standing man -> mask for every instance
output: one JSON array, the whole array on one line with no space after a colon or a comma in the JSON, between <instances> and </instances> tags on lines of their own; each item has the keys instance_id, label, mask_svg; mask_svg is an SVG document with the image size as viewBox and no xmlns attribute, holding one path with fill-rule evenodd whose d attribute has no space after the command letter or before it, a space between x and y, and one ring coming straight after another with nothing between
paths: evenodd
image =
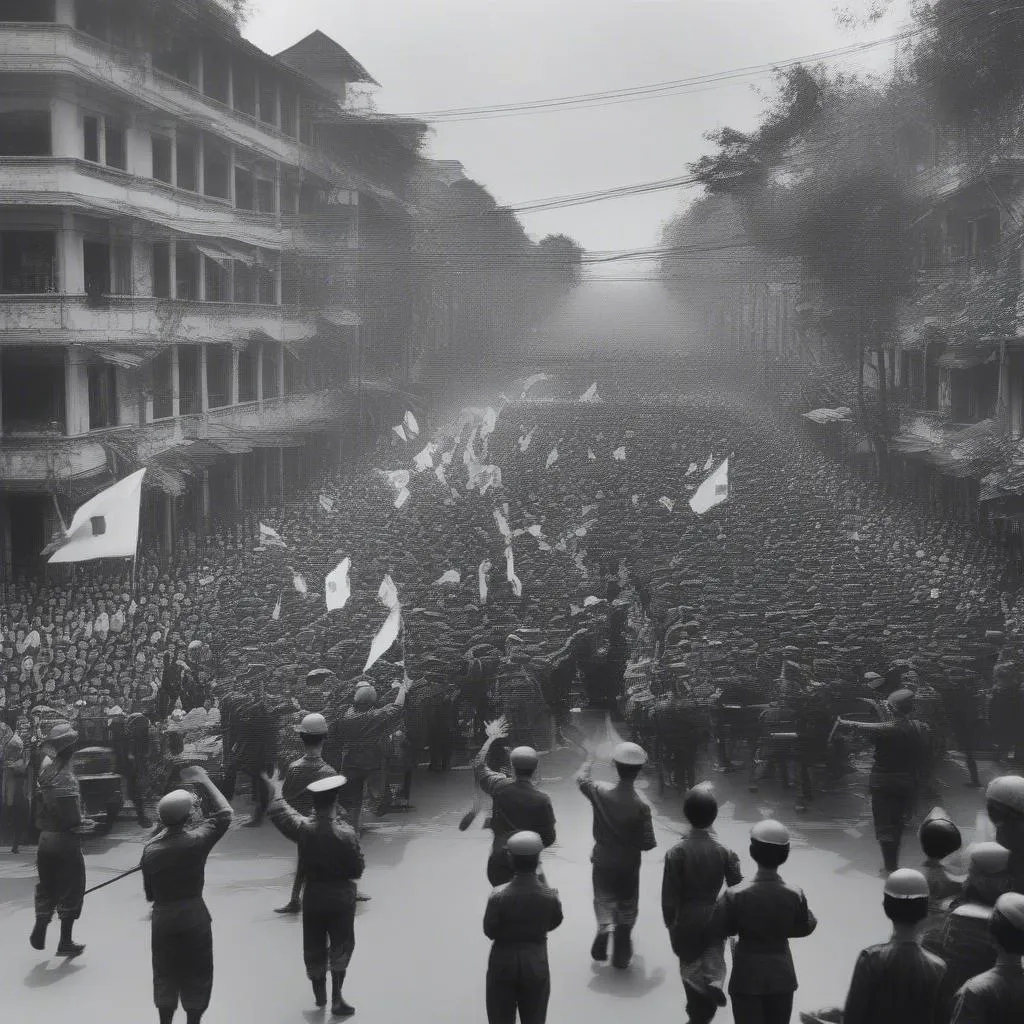
<instances>
[{"instance_id":1,"label":"standing man","mask_svg":"<svg viewBox=\"0 0 1024 1024\"><path fill-rule=\"evenodd\" d=\"M233 817L230 805L202 767L189 766L181 770L182 781L203 786L213 803L213 813L196 825L188 827L199 802L188 790L178 789L161 798L157 809L162 829L147 844L142 854L141 865L146 899L153 904L151 931L154 997L161 1024L171 1024L180 1000L188 1024L199 1024L210 1002L213 978L212 920L203 898L206 861L212 849L228 831Z\"/></svg>"},{"instance_id":2,"label":"standing man","mask_svg":"<svg viewBox=\"0 0 1024 1024\"><path fill-rule=\"evenodd\" d=\"M690 1024L709 1024L718 1008L727 1005L724 990L726 971L723 938L712 941L708 929L722 885L734 886L743 881L737 854L724 846L711 829L719 811L710 785L705 783L690 789L683 801L684 813L691 827L689 833L669 850L665 859L661 899L663 916L673 951L677 955L686 998L686 1008Z\"/></svg>"},{"instance_id":3,"label":"standing man","mask_svg":"<svg viewBox=\"0 0 1024 1024\"><path fill-rule=\"evenodd\" d=\"M631 933L638 917L639 876L642 853L656 847L650 806L636 792L635 781L647 758L646 752L635 743L625 742L614 748L613 759L618 777L617 784L592 781L594 753L588 747L588 756L577 776L577 786L593 807L592 883L598 931L591 948L591 959L600 962L607 959L609 940L614 930L613 967L626 970L632 958Z\"/></svg>"},{"instance_id":4,"label":"standing man","mask_svg":"<svg viewBox=\"0 0 1024 1024\"><path fill-rule=\"evenodd\" d=\"M550 993L550 977L547 953L547 934L562 923L563 915L558 893L538 879L539 856L544 846L541 836L531 831L521 831L509 837L503 852L513 876L510 881L495 888L488 900L483 925L484 933L492 942L486 981L486 1003L488 1024L515 1024L517 1016L520 1024L545 1024Z\"/></svg>"},{"instance_id":5,"label":"standing man","mask_svg":"<svg viewBox=\"0 0 1024 1024\"><path fill-rule=\"evenodd\" d=\"M342 990L355 943L354 929L356 883L364 871L364 860L355 831L337 817L338 794L347 783L341 775L316 780L306 787L312 801L312 817L303 817L286 802L279 773L275 770L273 776L263 775L272 796L268 814L279 831L297 844L301 868L306 880L303 902L303 954L307 976L311 982L317 1007L322 1009L327 1004L326 977L329 967L332 980L332 1015L351 1016L356 1010L343 999Z\"/></svg>"},{"instance_id":6,"label":"standing man","mask_svg":"<svg viewBox=\"0 0 1024 1024\"><path fill-rule=\"evenodd\" d=\"M13 731L0 752L0 769L2 777L3 816L9 823L12 839L11 853L18 854L30 800L28 785L29 775L29 756L22 736Z\"/></svg>"},{"instance_id":7,"label":"standing man","mask_svg":"<svg viewBox=\"0 0 1024 1024\"><path fill-rule=\"evenodd\" d=\"M241 743L238 753L238 769L248 776L255 807L253 817L242 827L259 827L262 823L269 799L262 782L262 774L274 767L277 758L279 718L284 714L295 709L296 701L270 696L266 691L266 676L257 680L255 698L242 713Z\"/></svg>"},{"instance_id":8,"label":"standing man","mask_svg":"<svg viewBox=\"0 0 1024 1024\"><path fill-rule=\"evenodd\" d=\"M891 720L878 723L862 723L839 718L837 722L840 726L866 734L875 742L874 760L869 781L875 832L883 857L883 873L887 875L898 869L900 846L903 832L917 804L926 776L933 762L930 732L925 724L912 718L914 694L904 689L892 693L887 702L893 716Z\"/></svg>"},{"instance_id":9,"label":"standing man","mask_svg":"<svg viewBox=\"0 0 1024 1024\"><path fill-rule=\"evenodd\" d=\"M492 849L487 862L487 877L493 887L510 882L514 874L505 851L511 835L525 831L538 834L545 849L553 844L556 837L553 807L549 796L537 789L532 780L538 764L538 753L531 747L515 747L510 755L514 779L487 767L487 756L493 743L507 736L507 725L503 718L486 724L485 731L487 738L473 763L475 781L481 790L492 798L491 828L493 833Z\"/></svg>"},{"instance_id":10,"label":"standing man","mask_svg":"<svg viewBox=\"0 0 1024 1024\"><path fill-rule=\"evenodd\" d=\"M38 881L35 892L35 926L30 937L30 945L36 950L44 950L47 930L55 911L61 922L61 935L57 950L58 956L77 957L86 947L73 941L74 922L80 917L85 893L85 868L80 836L95 829L95 824L82 816L79 784L70 763L79 735L68 723L59 723L48 733L46 744L52 752L52 759L45 758L38 777L37 826L40 832L37 853Z\"/></svg>"},{"instance_id":11,"label":"standing man","mask_svg":"<svg viewBox=\"0 0 1024 1024\"><path fill-rule=\"evenodd\" d=\"M147 770L149 751L149 720L139 711L126 716L120 705L107 710L119 770L125 778L127 794L132 803L139 826L143 828L152 828L152 823L146 814L145 801Z\"/></svg>"},{"instance_id":12,"label":"standing man","mask_svg":"<svg viewBox=\"0 0 1024 1024\"><path fill-rule=\"evenodd\" d=\"M328 731L326 720L321 714L313 713L305 716L296 730L305 749L304 754L288 766L283 785L283 799L301 816L308 817L313 812L313 794L308 788L311 783L320 779L336 777L338 773L323 760L323 747ZM304 882L302 857L299 855L289 903L274 912L282 914L298 914L301 910L300 899Z\"/></svg>"}]
</instances>

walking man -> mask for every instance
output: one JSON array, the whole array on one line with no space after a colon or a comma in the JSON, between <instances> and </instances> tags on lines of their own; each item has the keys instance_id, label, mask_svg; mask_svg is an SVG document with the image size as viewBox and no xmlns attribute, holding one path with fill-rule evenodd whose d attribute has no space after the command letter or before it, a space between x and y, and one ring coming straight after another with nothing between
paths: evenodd
<instances>
[{"instance_id":1,"label":"walking man","mask_svg":"<svg viewBox=\"0 0 1024 1024\"><path fill-rule=\"evenodd\" d=\"M673 951L679 959L689 1024L709 1024L718 1008L727 1005L724 990L726 971L723 937L712 941L708 928L723 884L733 887L743 881L737 854L722 844L712 830L719 809L710 785L705 783L691 789L684 798L683 811L691 827L688 834L670 849L665 858L661 900L663 916Z\"/></svg>"},{"instance_id":2,"label":"walking man","mask_svg":"<svg viewBox=\"0 0 1024 1024\"><path fill-rule=\"evenodd\" d=\"M517 832L530 832L539 835L544 848L551 846L556 838L554 812L550 797L535 787L532 779L538 764L538 753L531 747L515 747L510 756L514 778L487 768L487 756L493 743L508 736L508 727L504 719L498 719L485 725L486 740L473 763L474 777L479 788L492 798L491 828L493 833L492 849L487 862L487 877L493 887L512 881L513 873L506 851L508 839Z\"/></svg>"},{"instance_id":3,"label":"walking man","mask_svg":"<svg viewBox=\"0 0 1024 1024\"><path fill-rule=\"evenodd\" d=\"M613 967L627 969L632 957L631 933L638 916L639 876L642 853L656 847L650 806L636 792L635 781L647 758L646 752L635 743L625 742L614 748L613 759L618 777L617 784L592 781L594 752L588 747L588 756L577 776L577 786L593 807L592 883L598 931L591 948L591 958L599 962L607 960L609 941L614 931Z\"/></svg>"},{"instance_id":4,"label":"walking man","mask_svg":"<svg viewBox=\"0 0 1024 1024\"><path fill-rule=\"evenodd\" d=\"M199 1024L211 998L213 978L212 920L203 898L206 861L212 849L228 831L233 817L230 805L202 767L191 766L181 769L182 781L202 786L213 802L214 812L196 825L188 826L198 802L189 790L178 789L161 798L157 809L162 829L145 846L141 862L145 898L153 904L151 930L154 1000L161 1024L171 1024L180 1001L188 1024Z\"/></svg>"},{"instance_id":5,"label":"walking man","mask_svg":"<svg viewBox=\"0 0 1024 1024\"><path fill-rule=\"evenodd\" d=\"M307 786L313 805L313 816L303 817L285 800L280 774L275 770L273 776L263 775L272 797L267 814L279 831L297 844L301 868L306 883L303 899L303 954L307 976L311 982L317 1008L327 1004L326 977L329 968L332 980L331 1011L335 1016L351 1016L356 1010L343 999L342 989L355 944L354 928L356 885L364 870L364 860L355 831L337 816L338 795L347 782L342 775L318 779Z\"/></svg>"},{"instance_id":6,"label":"walking man","mask_svg":"<svg viewBox=\"0 0 1024 1024\"><path fill-rule=\"evenodd\" d=\"M319 779L337 777L337 772L323 760L323 747L328 731L326 719L321 714L313 713L305 716L296 730L305 748L305 753L289 765L283 782L283 798L299 815L308 816L313 812L313 795L308 789L309 784ZM281 914L298 914L301 909L300 899L304 882L302 859L299 855L289 902L275 911Z\"/></svg>"},{"instance_id":7,"label":"walking man","mask_svg":"<svg viewBox=\"0 0 1024 1024\"><path fill-rule=\"evenodd\" d=\"M30 937L30 945L39 951L45 948L47 930L55 912L60 920L61 931L57 956L77 957L86 947L73 941L74 922L81 916L85 890L85 865L81 847L81 835L94 829L96 824L82 816L79 784L70 763L79 734L67 723L58 723L48 734L46 744L52 752L52 759L45 758L38 777L37 824L40 834L37 850L37 866L38 880L35 892L35 926Z\"/></svg>"},{"instance_id":8,"label":"walking man","mask_svg":"<svg viewBox=\"0 0 1024 1024\"><path fill-rule=\"evenodd\" d=\"M510 881L495 888L488 900L483 925L485 934L492 942L486 981L486 1003L488 1024L515 1024L517 1015L520 1024L545 1024L550 993L550 978L547 954L547 934L562 923L563 915L558 893L538 879L539 858L544 845L540 835L531 831L520 831L509 837L503 851L513 876Z\"/></svg>"}]
</instances>

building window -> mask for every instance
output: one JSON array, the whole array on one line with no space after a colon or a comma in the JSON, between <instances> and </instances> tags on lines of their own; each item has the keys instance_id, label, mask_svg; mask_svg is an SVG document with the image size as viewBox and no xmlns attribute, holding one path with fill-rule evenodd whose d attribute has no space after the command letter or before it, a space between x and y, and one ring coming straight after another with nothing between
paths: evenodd
<instances>
[{"instance_id":1,"label":"building window","mask_svg":"<svg viewBox=\"0 0 1024 1024\"><path fill-rule=\"evenodd\" d=\"M153 178L168 184L173 184L173 147L171 139L161 135L152 135L152 150Z\"/></svg>"},{"instance_id":2,"label":"building window","mask_svg":"<svg viewBox=\"0 0 1024 1024\"><path fill-rule=\"evenodd\" d=\"M286 135L294 139L297 134L297 101L294 94L282 92L280 102L280 111L281 115L280 122L281 131Z\"/></svg>"},{"instance_id":3,"label":"building window","mask_svg":"<svg viewBox=\"0 0 1024 1024\"><path fill-rule=\"evenodd\" d=\"M173 415L173 389L172 372L173 368L172 351L168 349L157 356L151 363L153 410L153 419L160 419L167 418Z\"/></svg>"},{"instance_id":4,"label":"building window","mask_svg":"<svg viewBox=\"0 0 1024 1024\"><path fill-rule=\"evenodd\" d=\"M263 392L263 398L271 399L279 396L278 360L280 351L280 346L268 343L263 345L261 349Z\"/></svg>"},{"instance_id":5,"label":"building window","mask_svg":"<svg viewBox=\"0 0 1024 1024\"><path fill-rule=\"evenodd\" d=\"M130 296L134 295L132 264L132 244L130 240L121 240L111 244L111 294L118 296Z\"/></svg>"},{"instance_id":6,"label":"building window","mask_svg":"<svg viewBox=\"0 0 1024 1024\"><path fill-rule=\"evenodd\" d=\"M198 145L196 141L187 137L178 136L176 150L176 186L181 189L196 192L198 188L197 174L198 162Z\"/></svg>"},{"instance_id":7,"label":"building window","mask_svg":"<svg viewBox=\"0 0 1024 1024\"><path fill-rule=\"evenodd\" d=\"M255 198L254 181L252 173L244 167L236 166L234 171L235 177L235 204L236 208L250 211L255 209Z\"/></svg>"},{"instance_id":8,"label":"building window","mask_svg":"<svg viewBox=\"0 0 1024 1024\"><path fill-rule=\"evenodd\" d=\"M180 415L191 415L201 412L200 345L178 345L179 386L179 403Z\"/></svg>"},{"instance_id":9,"label":"building window","mask_svg":"<svg viewBox=\"0 0 1024 1024\"><path fill-rule=\"evenodd\" d=\"M216 101L227 104L229 99L229 65L227 57L223 52L208 47L204 52L204 61L203 92L208 97Z\"/></svg>"},{"instance_id":10,"label":"building window","mask_svg":"<svg viewBox=\"0 0 1024 1024\"><path fill-rule=\"evenodd\" d=\"M96 163L100 163L100 120L96 117L86 115L83 119L84 145L84 160Z\"/></svg>"},{"instance_id":11,"label":"building window","mask_svg":"<svg viewBox=\"0 0 1024 1024\"><path fill-rule=\"evenodd\" d=\"M0 360L2 364L2 429L4 433L52 431L62 433L66 431L65 408L65 350L37 348L0 348Z\"/></svg>"},{"instance_id":12,"label":"building window","mask_svg":"<svg viewBox=\"0 0 1024 1024\"><path fill-rule=\"evenodd\" d=\"M205 302L230 302L230 277L228 269L209 257L204 256L205 296Z\"/></svg>"},{"instance_id":13,"label":"building window","mask_svg":"<svg viewBox=\"0 0 1024 1024\"><path fill-rule=\"evenodd\" d=\"M208 403L210 408L218 408L231 405L232 350L230 345L208 345L206 349Z\"/></svg>"},{"instance_id":14,"label":"building window","mask_svg":"<svg viewBox=\"0 0 1024 1024\"><path fill-rule=\"evenodd\" d=\"M258 349L254 350L254 346L250 346L240 352L238 370L239 375L238 390L238 399L240 403L256 401L258 397L256 392L257 376L257 367Z\"/></svg>"},{"instance_id":15,"label":"building window","mask_svg":"<svg viewBox=\"0 0 1024 1024\"><path fill-rule=\"evenodd\" d=\"M280 199L281 207L280 211L282 215L297 215L299 211L299 184L294 178L288 177L281 180L281 192Z\"/></svg>"},{"instance_id":16,"label":"building window","mask_svg":"<svg viewBox=\"0 0 1024 1024\"><path fill-rule=\"evenodd\" d=\"M234 89L234 109L238 112L252 116L256 116L257 90L256 78L252 69L241 65L235 65L233 83Z\"/></svg>"},{"instance_id":17,"label":"building window","mask_svg":"<svg viewBox=\"0 0 1024 1024\"><path fill-rule=\"evenodd\" d=\"M164 42L163 46L153 51L153 66L158 70L188 85L194 85L194 70L195 66L194 53L195 48L192 42L180 39L173 39Z\"/></svg>"},{"instance_id":18,"label":"building window","mask_svg":"<svg viewBox=\"0 0 1024 1024\"><path fill-rule=\"evenodd\" d=\"M117 376L115 367L102 363L89 365L87 370L88 384L89 424L91 430L117 426L119 422L117 402Z\"/></svg>"},{"instance_id":19,"label":"building window","mask_svg":"<svg viewBox=\"0 0 1024 1024\"><path fill-rule=\"evenodd\" d=\"M225 149L208 138L204 146L204 192L206 196L227 200L231 199L231 161L229 155Z\"/></svg>"},{"instance_id":20,"label":"building window","mask_svg":"<svg viewBox=\"0 0 1024 1024\"><path fill-rule=\"evenodd\" d=\"M275 183L271 180L260 178L256 182L256 203L255 207L258 212L272 214L276 213L275 204Z\"/></svg>"},{"instance_id":21,"label":"building window","mask_svg":"<svg viewBox=\"0 0 1024 1024\"><path fill-rule=\"evenodd\" d=\"M298 359L286 350L284 356L285 395L294 395L306 389L306 370L304 364Z\"/></svg>"},{"instance_id":22,"label":"building window","mask_svg":"<svg viewBox=\"0 0 1024 1024\"><path fill-rule=\"evenodd\" d=\"M51 120L49 111L12 111L0 113L0 157L19 156L51 156Z\"/></svg>"},{"instance_id":23,"label":"building window","mask_svg":"<svg viewBox=\"0 0 1024 1024\"><path fill-rule=\"evenodd\" d=\"M56 268L56 233L33 231L4 231L0 237L0 291L9 294L41 294L57 291Z\"/></svg>"},{"instance_id":24,"label":"building window","mask_svg":"<svg viewBox=\"0 0 1024 1024\"><path fill-rule=\"evenodd\" d=\"M106 160L106 166L123 170L127 170L126 149L126 138L124 129L118 126L112 125L108 122L105 126Z\"/></svg>"},{"instance_id":25,"label":"building window","mask_svg":"<svg viewBox=\"0 0 1024 1024\"><path fill-rule=\"evenodd\" d=\"M275 84L261 81L259 88L259 119L266 124L277 126L277 98Z\"/></svg>"},{"instance_id":26,"label":"building window","mask_svg":"<svg viewBox=\"0 0 1024 1024\"><path fill-rule=\"evenodd\" d=\"M272 268L261 266L256 268L257 290L256 302L263 305L277 305L276 276Z\"/></svg>"},{"instance_id":27,"label":"building window","mask_svg":"<svg viewBox=\"0 0 1024 1024\"><path fill-rule=\"evenodd\" d=\"M176 253L176 297L181 300L196 301L199 297L199 255L195 249L186 245L179 244Z\"/></svg>"},{"instance_id":28,"label":"building window","mask_svg":"<svg viewBox=\"0 0 1024 1024\"><path fill-rule=\"evenodd\" d=\"M83 243L83 254L85 285L85 292L88 298L99 300L111 294L111 251L109 242L85 239Z\"/></svg>"},{"instance_id":29,"label":"building window","mask_svg":"<svg viewBox=\"0 0 1024 1024\"><path fill-rule=\"evenodd\" d=\"M152 291L154 297L167 299L171 297L170 246L168 242L154 242L152 246Z\"/></svg>"},{"instance_id":30,"label":"building window","mask_svg":"<svg viewBox=\"0 0 1024 1024\"><path fill-rule=\"evenodd\" d=\"M234 301L240 303L255 303L257 295L256 278L255 269L239 261L234 262Z\"/></svg>"},{"instance_id":31,"label":"building window","mask_svg":"<svg viewBox=\"0 0 1024 1024\"><path fill-rule=\"evenodd\" d=\"M281 269L281 304L290 307L297 307L300 303L300 277L298 263L296 257L286 257L282 260Z\"/></svg>"},{"instance_id":32,"label":"building window","mask_svg":"<svg viewBox=\"0 0 1024 1024\"><path fill-rule=\"evenodd\" d=\"M55 23L55 0L0 0L0 22L36 22Z\"/></svg>"}]
</instances>

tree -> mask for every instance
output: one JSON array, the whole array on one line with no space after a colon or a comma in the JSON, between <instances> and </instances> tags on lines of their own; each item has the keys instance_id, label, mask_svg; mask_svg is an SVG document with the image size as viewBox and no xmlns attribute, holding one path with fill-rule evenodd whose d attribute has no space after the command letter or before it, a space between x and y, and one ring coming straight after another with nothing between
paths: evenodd
<instances>
[{"instance_id":1,"label":"tree","mask_svg":"<svg viewBox=\"0 0 1024 1024\"><path fill-rule=\"evenodd\" d=\"M538 262L544 269L549 269L563 289L567 290L579 284L581 278L583 249L576 241L564 234L547 235L538 243L537 250Z\"/></svg>"}]
</instances>

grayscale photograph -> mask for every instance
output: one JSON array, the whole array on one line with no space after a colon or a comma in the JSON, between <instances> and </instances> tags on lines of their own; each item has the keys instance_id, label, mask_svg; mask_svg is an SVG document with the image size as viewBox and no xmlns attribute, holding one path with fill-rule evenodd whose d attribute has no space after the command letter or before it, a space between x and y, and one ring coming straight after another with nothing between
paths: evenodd
<instances>
[{"instance_id":1,"label":"grayscale photograph","mask_svg":"<svg viewBox=\"0 0 1024 1024\"><path fill-rule=\"evenodd\" d=\"M0 1019L102 1024L1019 1024L1024 1023L1024 0L0 0Z\"/></svg>"}]
</instances>

